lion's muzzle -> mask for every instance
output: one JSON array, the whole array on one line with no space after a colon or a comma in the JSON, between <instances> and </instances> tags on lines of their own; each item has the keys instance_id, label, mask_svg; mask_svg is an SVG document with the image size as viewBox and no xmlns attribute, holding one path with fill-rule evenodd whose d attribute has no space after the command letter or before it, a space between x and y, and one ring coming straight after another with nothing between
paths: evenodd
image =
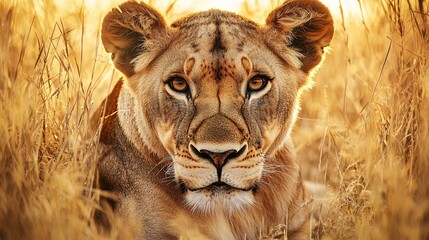
<instances>
[{"instance_id":1,"label":"lion's muzzle","mask_svg":"<svg viewBox=\"0 0 429 240\"><path fill-rule=\"evenodd\" d=\"M247 139L242 135L244 135L236 123L235 123L226 116L220 113L218 113L208 118L200 124L193 134L195 136L189 145L189 151L192 157L197 160L209 162L216 168L217 174L217 183L227 183L228 179L223 179L222 171L223 167L231 161L241 161L246 155L248 150Z\"/></svg>"},{"instance_id":2,"label":"lion's muzzle","mask_svg":"<svg viewBox=\"0 0 429 240\"><path fill-rule=\"evenodd\" d=\"M240 125L236 119L231 119L224 113L219 112L200 119L201 120L192 122L189 132L190 140L186 148L182 147L178 147L178 153L175 159L175 170L176 178L179 182L188 204L192 209L206 212L210 212L217 208L222 206L229 211L233 209L240 209L244 206L252 204L254 200L254 190L261 176L263 165L263 158L258 150L249 144L249 136L247 126Z\"/></svg>"}]
</instances>

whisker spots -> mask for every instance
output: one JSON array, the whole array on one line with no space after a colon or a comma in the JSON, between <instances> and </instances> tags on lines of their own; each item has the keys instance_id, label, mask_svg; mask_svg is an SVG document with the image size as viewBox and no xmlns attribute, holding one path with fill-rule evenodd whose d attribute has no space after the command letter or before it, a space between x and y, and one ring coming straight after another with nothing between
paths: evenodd
<instances>
[{"instance_id":1,"label":"whisker spots","mask_svg":"<svg viewBox=\"0 0 429 240\"><path fill-rule=\"evenodd\" d=\"M185 165L179 162L177 164L181 166L182 167L189 169L207 169L209 168L201 166L189 165Z\"/></svg>"}]
</instances>

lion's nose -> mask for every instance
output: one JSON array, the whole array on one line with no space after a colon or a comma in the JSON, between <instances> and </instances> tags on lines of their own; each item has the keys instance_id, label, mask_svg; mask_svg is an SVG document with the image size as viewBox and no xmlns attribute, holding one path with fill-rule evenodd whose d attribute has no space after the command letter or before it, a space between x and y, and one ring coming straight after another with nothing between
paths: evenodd
<instances>
[{"instance_id":1,"label":"lion's nose","mask_svg":"<svg viewBox=\"0 0 429 240\"><path fill-rule=\"evenodd\" d=\"M230 159L234 159L239 158L246 152L246 147L247 145L242 146L238 151L235 149L224 149L222 150L218 148L216 148L217 151L205 149L199 149L195 146L192 143L190 146L190 150L197 156L202 159L204 159L210 161L218 170L219 171Z\"/></svg>"}]
</instances>

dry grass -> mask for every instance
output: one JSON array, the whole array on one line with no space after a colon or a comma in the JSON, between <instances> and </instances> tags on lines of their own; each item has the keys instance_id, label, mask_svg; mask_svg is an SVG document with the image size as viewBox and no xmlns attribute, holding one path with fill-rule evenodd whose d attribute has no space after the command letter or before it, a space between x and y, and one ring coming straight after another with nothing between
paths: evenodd
<instances>
[{"instance_id":1,"label":"dry grass","mask_svg":"<svg viewBox=\"0 0 429 240\"><path fill-rule=\"evenodd\" d=\"M326 239L429 239L429 26L429 3L422 0L348 0L344 1L331 1L337 30L332 46L332 54L327 56L324 66L315 77L315 87L302 95L302 112L292 133L303 168L304 178L331 186L337 193L327 217L322 220ZM94 165L97 153L96 135L87 130L90 116L119 76L113 69L99 41L98 31L102 17L116 1L79 1L65 5L60 1L4 0L0 3L0 148L0 239L113 239L123 230L119 222L110 234L98 230L92 219L101 192L91 187L95 176ZM260 8L253 2L241 9L243 13L259 20L267 13L269 3ZM154 0L150 3L160 6L171 18L193 9L178 9L178 4L171 6ZM346 5L352 3L359 8L352 11Z\"/></svg>"}]
</instances>

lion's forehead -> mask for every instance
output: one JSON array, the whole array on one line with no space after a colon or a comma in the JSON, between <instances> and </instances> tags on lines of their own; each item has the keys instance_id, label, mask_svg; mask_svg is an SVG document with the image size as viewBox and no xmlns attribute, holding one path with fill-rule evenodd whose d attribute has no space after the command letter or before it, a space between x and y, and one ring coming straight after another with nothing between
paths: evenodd
<instances>
[{"instance_id":1,"label":"lion's forehead","mask_svg":"<svg viewBox=\"0 0 429 240\"><path fill-rule=\"evenodd\" d=\"M172 24L172 27L182 29L186 29L188 30L213 23L224 23L228 25L234 25L238 26L242 29L251 29L255 30L258 26L257 24L250 20L236 14L229 12L213 9L210 10L196 13L190 15L185 18L178 20Z\"/></svg>"},{"instance_id":2,"label":"lion's forehead","mask_svg":"<svg viewBox=\"0 0 429 240\"><path fill-rule=\"evenodd\" d=\"M191 48L193 53L208 53L218 57L226 52L239 52L243 51L245 43L248 43L251 38L255 38L258 34L258 26L253 22L235 14L218 10L211 10L203 12L197 13L183 20L179 20L171 25L178 30L185 36L184 38Z\"/></svg>"},{"instance_id":3,"label":"lion's forehead","mask_svg":"<svg viewBox=\"0 0 429 240\"><path fill-rule=\"evenodd\" d=\"M184 70L190 72L191 76L194 80L198 80L205 82L212 80L214 85L220 84L224 85L231 81L236 82L240 82L245 72L238 70L243 67L236 64L236 59L225 57L227 56L223 56L216 59L210 59L208 60L203 58L199 60L197 64L191 68Z\"/></svg>"}]
</instances>

